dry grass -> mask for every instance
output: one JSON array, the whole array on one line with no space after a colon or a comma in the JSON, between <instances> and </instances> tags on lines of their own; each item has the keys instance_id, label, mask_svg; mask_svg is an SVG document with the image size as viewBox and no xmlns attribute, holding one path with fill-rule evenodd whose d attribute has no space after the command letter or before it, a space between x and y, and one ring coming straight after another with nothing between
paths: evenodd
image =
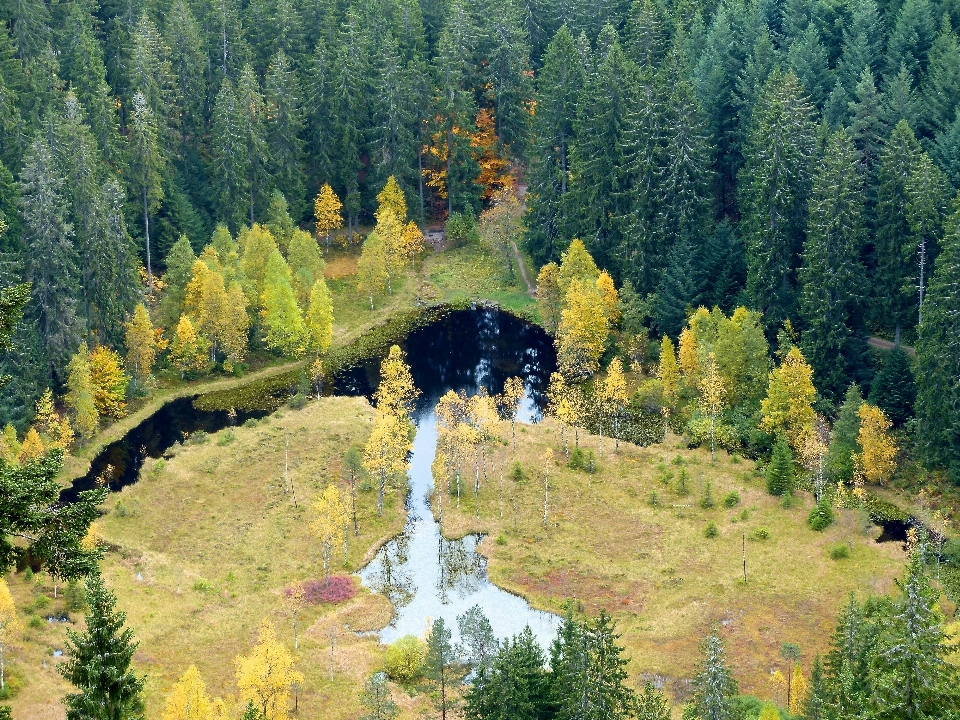
<instances>
[{"instance_id":1,"label":"dry grass","mask_svg":"<svg viewBox=\"0 0 960 720\"><path fill-rule=\"evenodd\" d=\"M212 435L204 444L182 446L160 469L149 461L138 483L109 498L101 527L109 548L102 569L140 643L135 659L136 670L147 675L148 718L159 717L165 692L191 663L198 665L212 694L229 700L236 691L233 659L253 645L259 624L265 617L276 624L279 636L293 649L293 630L281 593L291 582L320 576L318 543L310 536L310 502L328 482L336 481L340 456L351 443L364 441L372 423L372 410L363 398L328 398L310 403L301 411L285 409L252 427L242 427ZM320 605L308 609L300 622L299 668L307 677L298 701L302 717L349 718L359 713L358 691L364 679L379 666L381 650L376 637L356 634L385 626L392 612L387 600L362 589L354 599L336 607ZM49 668L37 672L41 655L49 647L62 647L63 627L45 627L30 638L17 664L29 683L12 703L17 720L64 717L58 700L67 687ZM376 492L359 492L361 537L351 539L345 571L355 570L376 544L398 532L405 519L400 491L388 495L383 519L376 516ZM284 491L284 436L290 439L290 472L297 498ZM13 582L22 606L30 592L19 575ZM330 629L335 632L334 681L330 680ZM230 431L236 440L221 445ZM339 554L334 569L339 571L343 556Z\"/></svg>"},{"instance_id":2,"label":"dry grass","mask_svg":"<svg viewBox=\"0 0 960 720\"><path fill-rule=\"evenodd\" d=\"M865 528L852 512L843 511L835 524L822 534L810 530L805 521L813 502L803 493L791 509L783 509L754 474L752 464L720 452L712 463L708 451L681 449L676 438L648 449L622 444L616 457L609 439L604 441L605 454L595 475L563 467L558 426L550 422L518 428L518 459L529 477L522 485L505 478L503 518L499 508L499 471L494 474L480 492L480 520L476 517L471 478L459 512L444 501L444 532L451 537L478 530L489 534L481 548L490 559L489 575L499 585L527 597L536 607L561 612L566 600L574 599L580 608L592 614L604 607L615 616L636 682L651 675L666 676L668 689L681 699L698 657L698 644L713 624L721 625L742 692L770 697L769 672L781 665L780 648L783 641L800 643L808 671L815 653L824 653L839 607L848 593L890 592L905 559L899 544L875 544L876 528ZM549 447L556 453L550 468L549 523L542 525L544 494L542 452ZM834 562L828 548L839 542L853 542L851 558ZM681 497L673 489L681 466L690 473L689 494ZM701 509L699 502L708 480L717 506ZM722 506L724 496L734 489L740 494L740 505L729 509ZM763 526L771 532L768 540L742 540ZM507 447L500 451L508 475L515 456ZM703 532L711 520L718 525L720 536L709 540ZM661 482L660 462L676 476L669 486ZM598 438L581 436L581 445L598 450ZM742 547L746 546L748 582L743 584ZM648 498L656 491L664 505L654 508ZM517 530L514 526L512 498L517 502Z\"/></svg>"}]
</instances>

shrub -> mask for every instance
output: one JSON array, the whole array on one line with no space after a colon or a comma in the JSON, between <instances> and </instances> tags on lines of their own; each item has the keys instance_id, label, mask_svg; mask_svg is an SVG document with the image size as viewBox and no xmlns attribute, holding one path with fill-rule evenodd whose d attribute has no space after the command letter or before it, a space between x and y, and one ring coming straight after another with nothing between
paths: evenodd
<instances>
[{"instance_id":1,"label":"shrub","mask_svg":"<svg viewBox=\"0 0 960 720\"><path fill-rule=\"evenodd\" d=\"M236 436L232 429L227 429L219 433L218 433L216 442L218 446L225 446L235 441Z\"/></svg>"},{"instance_id":2,"label":"shrub","mask_svg":"<svg viewBox=\"0 0 960 720\"><path fill-rule=\"evenodd\" d=\"M706 527L704 531L704 536L707 538L714 538L719 536L719 529L714 521L710 521Z\"/></svg>"},{"instance_id":3,"label":"shrub","mask_svg":"<svg viewBox=\"0 0 960 720\"><path fill-rule=\"evenodd\" d=\"M352 598L356 595L356 588L351 577L344 575L331 575L326 583L321 579L312 579L301 582L304 592L305 603L314 604L321 602L333 604L343 602ZM286 588L284 592L288 598L293 588Z\"/></svg>"},{"instance_id":4,"label":"shrub","mask_svg":"<svg viewBox=\"0 0 960 720\"><path fill-rule=\"evenodd\" d=\"M445 230L449 247L454 247L466 244L475 244L479 242L480 237L475 218L469 213L463 213L456 212L451 213L445 225Z\"/></svg>"},{"instance_id":5,"label":"shrub","mask_svg":"<svg viewBox=\"0 0 960 720\"><path fill-rule=\"evenodd\" d=\"M681 467L676 484L675 491L678 496L684 496L689 494L688 482L689 478L689 474L686 467Z\"/></svg>"},{"instance_id":6,"label":"shrub","mask_svg":"<svg viewBox=\"0 0 960 720\"><path fill-rule=\"evenodd\" d=\"M960 567L960 538L954 538L947 541L943 548L943 555L946 562L956 567Z\"/></svg>"},{"instance_id":7,"label":"shrub","mask_svg":"<svg viewBox=\"0 0 960 720\"><path fill-rule=\"evenodd\" d=\"M384 671L392 680L402 683L409 683L416 679L420 676L426 655L426 646L424 642L412 635L406 635L388 646L384 661Z\"/></svg>"},{"instance_id":8,"label":"shrub","mask_svg":"<svg viewBox=\"0 0 960 720\"><path fill-rule=\"evenodd\" d=\"M766 476L768 492L773 495L780 496L792 491L794 478L792 451L785 441L781 440L774 446L771 461L766 471Z\"/></svg>"},{"instance_id":9,"label":"shrub","mask_svg":"<svg viewBox=\"0 0 960 720\"><path fill-rule=\"evenodd\" d=\"M834 560L839 560L849 558L850 552L848 545L845 543L839 543L832 546L829 551L830 557Z\"/></svg>"},{"instance_id":10,"label":"shrub","mask_svg":"<svg viewBox=\"0 0 960 720\"><path fill-rule=\"evenodd\" d=\"M708 480L704 487L704 493L700 500L700 506L704 509L709 509L714 507L715 503L712 492L712 485Z\"/></svg>"},{"instance_id":11,"label":"shrub","mask_svg":"<svg viewBox=\"0 0 960 720\"><path fill-rule=\"evenodd\" d=\"M526 480L526 476L522 467L519 461L515 461L511 469L509 477L513 481L521 485Z\"/></svg>"},{"instance_id":12,"label":"shrub","mask_svg":"<svg viewBox=\"0 0 960 720\"><path fill-rule=\"evenodd\" d=\"M290 399L288 403L291 408L295 410L301 410L306 406L307 402L307 396L299 392L297 394L293 395Z\"/></svg>"},{"instance_id":13,"label":"shrub","mask_svg":"<svg viewBox=\"0 0 960 720\"><path fill-rule=\"evenodd\" d=\"M185 444L200 445L206 443L209 439L209 434L202 430L198 430L187 437Z\"/></svg>"},{"instance_id":14,"label":"shrub","mask_svg":"<svg viewBox=\"0 0 960 720\"><path fill-rule=\"evenodd\" d=\"M495 543L499 546L504 546L508 543L505 537L502 533L497 536Z\"/></svg>"},{"instance_id":15,"label":"shrub","mask_svg":"<svg viewBox=\"0 0 960 720\"><path fill-rule=\"evenodd\" d=\"M739 518L743 521L747 521L749 518L750 514L748 509L744 508L741 513Z\"/></svg>"},{"instance_id":16,"label":"shrub","mask_svg":"<svg viewBox=\"0 0 960 720\"><path fill-rule=\"evenodd\" d=\"M44 621L39 615L33 614L30 618L28 624L30 628L37 629L44 627Z\"/></svg>"},{"instance_id":17,"label":"shrub","mask_svg":"<svg viewBox=\"0 0 960 720\"><path fill-rule=\"evenodd\" d=\"M28 565L24 571L24 580L28 582L33 580L34 576L34 573L31 567Z\"/></svg>"},{"instance_id":18,"label":"shrub","mask_svg":"<svg viewBox=\"0 0 960 720\"><path fill-rule=\"evenodd\" d=\"M792 492L788 492L783 495L780 504L783 509L790 509L793 505L793 496Z\"/></svg>"},{"instance_id":19,"label":"shrub","mask_svg":"<svg viewBox=\"0 0 960 720\"><path fill-rule=\"evenodd\" d=\"M33 605L34 608L40 610L47 608L50 605L51 601L49 597L45 595L40 595L35 598Z\"/></svg>"},{"instance_id":20,"label":"shrub","mask_svg":"<svg viewBox=\"0 0 960 720\"><path fill-rule=\"evenodd\" d=\"M653 507L659 507L663 504L657 492L655 490L650 492L649 499L649 504Z\"/></svg>"},{"instance_id":21,"label":"shrub","mask_svg":"<svg viewBox=\"0 0 960 720\"><path fill-rule=\"evenodd\" d=\"M167 462L161 457L154 462L152 470L155 475L161 474L165 468Z\"/></svg>"},{"instance_id":22,"label":"shrub","mask_svg":"<svg viewBox=\"0 0 960 720\"><path fill-rule=\"evenodd\" d=\"M723 503L724 507L728 508L732 508L736 506L740 503L740 497L738 491L730 491L724 498Z\"/></svg>"},{"instance_id":23,"label":"shrub","mask_svg":"<svg viewBox=\"0 0 960 720\"><path fill-rule=\"evenodd\" d=\"M571 469L580 470L590 473L596 472L596 460L595 455L592 449L587 449L576 447L571 452L570 458L568 465Z\"/></svg>"},{"instance_id":24,"label":"shrub","mask_svg":"<svg viewBox=\"0 0 960 720\"><path fill-rule=\"evenodd\" d=\"M808 522L811 528L816 531L822 531L834 522L834 516L833 509L826 500L822 500L811 512L808 518Z\"/></svg>"},{"instance_id":25,"label":"shrub","mask_svg":"<svg viewBox=\"0 0 960 720\"><path fill-rule=\"evenodd\" d=\"M755 529L751 531L748 537L752 540L758 541L762 541L766 540L770 538L770 531L765 527L761 527Z\"/></svg>"},{"instance_id":26,"label":"shrub","mask_svg":"<svg viewBox=\"0 0 960 720\"><path fill-rule=\"evenodd\" d=\"M255 428L258 424L258 419L250 417L243 423L243 427L248 428Z\"/></svg>"}]
</instances>

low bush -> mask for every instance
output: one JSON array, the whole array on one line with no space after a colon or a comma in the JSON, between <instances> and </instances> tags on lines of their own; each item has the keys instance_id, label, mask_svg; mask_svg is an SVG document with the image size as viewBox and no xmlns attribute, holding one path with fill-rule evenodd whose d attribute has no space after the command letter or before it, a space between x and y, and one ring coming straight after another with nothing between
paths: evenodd
<instances>
[{"instance_id":1,"label":"low bush","mask_svg":"<svg viewBox=\"0 0 960 720\"><path fill-rule=\"evenodd\" d=\"M581 470L593 474L596 470L596 460L595 455L592 449L587 449L576 447L571 452L568 467L575 470Z\"/></svg>"},{"instance_id":2,"label":"low bush","mask_svg":"<svg viewBox=\"0 0 960 720\"><path fill-rule=\"evenodd\" d=\"M707 481L704 487L704 492L700 500L700 507L704 509L712 509L715 505L715 501L713 496L711 483Z\"/></svg>"},{"instance_id":3,"label":"low bush","mask_svg":"<svg viewBox=\"0 0 960 720\"><path fill-rule=\"evenodd\" d=\"M728 508L732 508L736 506L740 503L740 497L738 491L731 491L724 497L723 502L724 507Z\"/></svg>"},{"instance_id":4,"label":"low bush","mask_svg":"<svg viewBox=\"0 0 960 720\"><path fill-rule=\"evenodd\" d=\"M761 527L755 529L750 532L748 536L750 540L759 541L764 541L770 539L770 531L765 527Z\"/></svg>"},{"instance_id":5,"label":"low bush","mask_svg":"<svg viewBox=\"0 0 960 720\"><path fill-rule=\"evenodd\" d=\"M829 551L830 557L834 560L839 560L849 558L850 554L849 546L845 543L839 543L832 546Z\"/></svg>"},{"instance_id":6,"label":"low bush","mask_svg":"<svg viewBox=\"0 0 960 720\"><path fill-rule=\"evenodd\" d=\"M235 432L231 429L227 429L219 433L218 432L216 443L219 446L225 446L235 441L236 437Z\"/></svg>"},{"instance_id":7,"label":"low bush","mask_svg":"<svg viewBox=\"0 0 960 720\"><path fill-rule=\"evenodd\" d=\"M650 492L649 499L649 504L653 507L659 507L663 504L658 494L655 490Z\"/></svg>"},{"instance_id":8,"label":"low bush","mask_svg":"<svg viewBox=\"0 0 960 720\"><path fill-rule=\"evenodd\" d=\"M310 604L325 603L336 604L353 598L356 594L356 588L351 577L344 575L331 575L325 583L323 579L312 579L301 582L304 592L304 601ZM286 588L284 592L286 596L290 596L293 588Z\"/></svg>"},{"instance_id":9,"label":"low bush","mask_svg":"<svg viewBox=\"0 0 960 720\"><path fill-rule=\"evenodd\" d=\"M943 548L943 556L945 561L952 566L960 568L960 538L953 538L946 542Z\"/></svg>"},{"instance_id":10,"label":"low bush","mask_svg":"<svg viewBox=\"0 0 960 720\"><path fill-rule=\"evenodd\" d=\"M714 521L710 521L706 527L704 531L704 536L707 538L715 538L719 536L719 529Z\"/></svg>"},{"instance_id":11,"label":"low bush","mask_svg":"<svg viewBox=\"0 0 960 720\"><path fill-rule=\"evenodd\" d=\"M833 523L834 519L833 509L826 500L822 500L811 512L808 518L808 522L811 528L816 531L823 531Z\"/></svg>"},{"instance_id":12,"label":"low bush","mask_svg":"<svg viewBox=\"0 0 960 720\"><path fill-rule=\"evenodd\" d=\"M427 650L425 643L413 635L406 635L388 646L384 660L384 670L390 679L400 683L410 683L420 677Z\"/></svg>"},{"instance_id":13,"label":"low bush","mask_svg":"<svg viewBox=\"0 0 960 720\"><path fill-rule=\"evenodd\" d=\"M295 410L301 410L306 406L307 402L307 396L299 392L290 398L288 403L291 408Z\"/></svg>"},{"instance_id":14,"label":"low bush","mask_svg":"<svg viewBox=\"0 0 960 720\"><path fill-rule=\"evenodd\" d=\"M202 430L198 430L186 437L185 444L196 445L201 445L206 443L209 439L209 434Z\"/></svg>"}]
</instances>

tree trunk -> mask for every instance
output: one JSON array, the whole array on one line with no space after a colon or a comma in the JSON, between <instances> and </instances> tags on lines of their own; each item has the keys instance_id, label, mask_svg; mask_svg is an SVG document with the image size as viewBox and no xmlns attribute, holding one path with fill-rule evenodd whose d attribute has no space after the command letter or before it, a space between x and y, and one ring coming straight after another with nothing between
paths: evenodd
<instances>
[{"instance_id":1,"label":"tree trunk","mask_svg":"<svg viewBox=\"0 0 960 720\"><path fill-rule=\"evenodd\" d=\"M142 192L145 236L146 259L148 279L148 288L152 294L153 284L150 244L149 219L147 189L144 184Z\"/></svg>"}]
</instances>

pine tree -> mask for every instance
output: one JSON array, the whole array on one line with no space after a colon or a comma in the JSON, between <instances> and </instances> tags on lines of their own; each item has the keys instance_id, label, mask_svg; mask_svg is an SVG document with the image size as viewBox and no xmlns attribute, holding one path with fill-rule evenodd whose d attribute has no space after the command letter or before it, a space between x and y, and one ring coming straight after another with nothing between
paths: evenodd
<instances>
[{"instance_id":1,"label":"pine tree","mask_svg":"<svg viewBox=\"0 0 960 720\"><path fill-rule=\"evenodd\" d=\"M397 705L392 699L391 693L387 683L387 676L383 671L372 674L365 684L359 701L367 713L360 716L360 720L393 720L399 712Z\"/></svg>"},{"instance_id":2,"label":"pine tree","mask_svg":"<svg viewBox=\"0 0 960 720\"><path fill-rule=\"evenodd\" d=\"M64 700L68 720L115 720L119 718L143 718L144 706L141 695L144 681L136 676L129 665L138 645L134 640L132 630L123 628L126 616L116 608L116 596L107 589L99 573L94 573L86 580L85 599L89 609L86 615L86 630L81 633L71 630L67 631L69 649L67 661L58 666L58 670L79 692L65 695Z\"/></svg>"},{"instance_id":3,"label":"pine tree","mask_svg":"<svg viewBox=\"0 0 960 720\"><path fill-rule=\"evenodd\" d=\"M538 263L558 260L560 243L567 236L568 220L567 194L569 190L570 152L574 137L574 121L577 99L585 81L584 69L576 50L573 38L568 27L564 26L559 29L547 48L543 60L543 66L538 74L538 91L537 110L532 121L531 138L531 165L528 174L527 248Z\"/></svg>"},{"instance_id":4,"label":"pine tree","mask_svg":"<svg viewBox=\"0 0 960 720\"><path fill-rule=\"evenodd\" d=\"M738 198L742 217L741 226L747 250L747 288L756 309L762 312L768 329L777 327L792 313L794 298L791 270L801 246L811 171L810 164L813 148L812 108L803 97L801 88L795 76L774 71L766 82L754 108L744 149L744 165L739 174Z\"/></svg>"},{"instance_id":5,"label":"pine tree","mask_svg":"<svg viewBox=\"0 0 960 720\"><path fill-rule=\"evenodd\" d=\"M309 341L308 330L304 323L302 313L296 302L291 284L290 270L277 249L269 257L265 272L263 290L261 298L262 309L261 313L264 332L264 342L267 347L283 354L299 357L306 352Z\"/></svg>"},{"instance_id":6,"label":"pine tree","mask_svg":"<svg viewBox=\"0 0 960 720\"><path fill-rule=\"evenodd\" d=\"M770 463L766 470L767 489L770 494L776 496L789 495L794 489L794 469L793 454L787 442L781 439L774 446Z\"/></svg>"},{"instance_id":7,"label":"pine tree","mask_svg":"<svg viewBox=\"0 0 960 720\"><path fill-rule=\"evenodd\" d=\"M895 340L899 341L901 327L912 324L912 309L913 293L904 291L903 284L908 272L905 251L910 233L906 209L907 203L907 185L910 174L921 153L920 146L906 121L899 121L881 151L877 172L876 239L877 268L873 280L873 321L885 329L894 331Z\"/></svg>"},{"instance_id":8,"label":"pine tree","mask_svg":"<svg viewBox=\"0 0 960 720\"><path fill-rule=\"evenodd\" d=\"M694 681L694 691L690 706L695 715L703 720L731 720L736 716L731 700L738 694L737 683L732 676L726 662L724 643L715 630L703 642L701 648L703 657L698 666L698 673Z\"/></svg>"},{"instance_id":9,"label":"pine tree","mask_svg":"<svg viewBox=\"0 0 960 720\"><path fill-rule=\"evenodd\" d=\"M895 347L886 357L880 370L872 381L869 397L870 403L881 408L896 426L902 426L907 419L913 416L913 410L916 399L916 386L909 356L901 347Z\"/></svg>"},{"instance_id":10,"label":"pine tree","mask_svg":"<svg viewBox=\"0 0 960 720\"><path fill-rule=\"evenodd\" d=\"M826 149L822 167L814 179L809 205L806 240L803 251L803 264L798 273L800 286L799 311L804 327L801 346L814 371L816 385L823 395L836 399L848 384L863 351L857 344L864 344L864 330L860 324L858 306L862 293L860 280L865 272L858 261L864 240L863 203L863 182L857 166L856 150L845 131L840 130L832 136Z\"/></svg>"},{"instance_id":11,"label":"pine tree","mask_svg":"<svg viewBox=\"0 0 960 720\"><path fill-rule=\"evenodd\" d=\"M276 186L290 203L291 213L295 221L299 221L306 211L305 189L303 183L303 142L301 138L304 126L302 106L302 92L297 74L290 59L282 49L270 62L266 75L265 100L268 126L267 139L270 161L270 175Z\"/></svg>"},{"instance_id":12,"label":"pine tree","mask_svg":"<svg viewBox=\"0 0 960 720\"><path fill-rule=\"evenodd\" d=\"M957 710L960 704L956 695L957 669L945 660L950 652L942 626L942 616L938 607L939 592L933 588L925 573L919 553L914 553L908 565L905 578L898 582L901 593L883 627L878 639L878 647L872 658L870 670L871 688L868 705L871 714L882 720L897 718L919 719Z\"/></svg>"},{"instance_id":13,"label":"pine tree","mask_svg":"<svg viewBox=\"0 0 960 720\"><path fill-rule=\"evenodd\" d=\"M427 638L427 652L424 664L424 675L434 685L436 693L434 704L442 720L446 720L448 713L453 707L454 664L455 660L454 650L451 640L452 635L441 617L433 621L432 627Z\"/></svg>"},{"instance_id":14,"label":"pine tree","mask_svg":"<svg viewBox=\"0 0 960 720\"><path fill-rule=\"evenodd\" d=\"M150 241L150 216L157 211L164 196L161 179L166 163L160 144L160 136L157 119L144 94L138 91L134 97L130 115L128 147L129 151L128 162L130 184L141 201L145 246L145 253L149 288L153 287Z\"/></svg>"}]
</instances>

